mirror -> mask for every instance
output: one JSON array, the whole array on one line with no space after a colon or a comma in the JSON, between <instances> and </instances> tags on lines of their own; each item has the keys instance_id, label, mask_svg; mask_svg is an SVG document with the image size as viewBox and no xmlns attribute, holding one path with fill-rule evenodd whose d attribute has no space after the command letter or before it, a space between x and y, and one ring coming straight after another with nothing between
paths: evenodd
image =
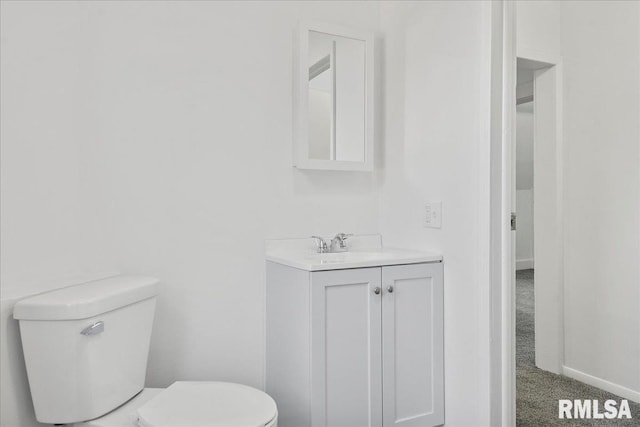
<instances>
[{"instance_id":1,"label":"mirror","mask_svg":"<svg viewBox=\"0 0 640 427\"><path fill-rule=\"evenodd\" d=\"M306 169L351 170L373 170L373 92L373 37L369 34L325 24L300 25L298 40L294 108L296 128L294 142L296 167Z\"/></svg>"},{"instance_id":2,"label":"mirror","mask_svg":"<svg viewBox=\"0 0 640 427\"><path fill-rule=\"evenodd\" d=\"M364 134L365 88L365 41L357 40L313 31L309 31L309 74L308 80L309 159L338 160L364 162Z\"/></svg>"}]
</instances>

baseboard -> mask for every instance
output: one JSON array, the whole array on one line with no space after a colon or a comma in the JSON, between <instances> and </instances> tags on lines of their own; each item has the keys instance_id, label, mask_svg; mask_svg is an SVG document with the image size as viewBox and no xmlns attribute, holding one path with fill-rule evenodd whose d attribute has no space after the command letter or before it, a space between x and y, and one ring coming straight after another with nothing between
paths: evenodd
<instances>
[{"instance_id":1,"label":"baseboard","mask_svg":"<svg viewBox=\"0 0 640 427\"><path fill-rule=\"evenodd\" d=\"M562 370L564 375L584 383L598 388L635 402L640 403L640 391L636 391L628 388L582 372L563 365ZM589 398L589 396L584 396L585 400Z\"/></svg>"},{"instance_id":2,"label":"baseboard","mask_svg":"<svg viewBox=\"0 0 640 427\"><path fill-rule=\"evenodd\" d=\"M533 269L534 267L534 261L531 257L530 259L522 259L516 260L516 270Z\"/></svg>"}]
</instances>

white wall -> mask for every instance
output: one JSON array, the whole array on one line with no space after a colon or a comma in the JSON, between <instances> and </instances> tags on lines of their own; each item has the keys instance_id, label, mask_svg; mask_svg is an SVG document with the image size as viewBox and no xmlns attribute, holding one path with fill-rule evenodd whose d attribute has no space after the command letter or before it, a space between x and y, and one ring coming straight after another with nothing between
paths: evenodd
<instances>
[{"instance_id":1,"label":"white wall","mask_svg":"<svg viewBox=\"0 0 640 427\"><path fill-rule=\"evenodd\" d=\"M521 57L531 53L541 53L552 56L557 56L561 54L561 49L560 36L561 28L560 1L534 0L522 0L516 2L516 21L517 55Z\"/></svg>"},{"instance_id":2,"label":"white wall","mask_svg":"<svg viewBox=\"0 0 640 427\"><path fill-rule=\"evenodd\" d=\"M516 190L530 190L533 188L534 154L534 112L533 101L516 106Z\"/></svg>"},{"instance_id":3,"label":"white wall","mask_svg":"<svg viewBox=\"0 0 640 427\"><path fill-rule=\"evenodd\" d=\"M383 107L385 126L385 151L378 161L381 172L380 227L386 245L430 249L443 252L445 262L445 401L447 426L489 426L489 302L488 257L489 168L490 52L490 4L483 2L449 2L443 1L406 4L385 3L380 14L385 32L384 48L385 54ZM442 229L426 229L422 227L424 201L442 201Z\"/></svg>"},{"instance_id":4,"label":"white wall","mask_svg":"<svg viewBox=\"0 0 640 427\"><path fill-rule=\"evenodd\" d=\"M369 233L378 231L378 193L371 173L302 172L292 168L291 114L293 30L299 19L326 21L374 31L378 25L379 5L365 2L252 2L132 2L84 3L2 2L2 350L2 426L34 426L15 322L10 317L12 302L4 298L65 285L110 270L158 276L162 283L149 362L148 386L165 386L177 379L229 380L261 387L263 383L264 238L298 236L344 232Z\"/></svg>"},{"instance_id":5,"label":"white wall","mask_svg":"<svg viewBox=\"0 0 640 427\"><path fill-rule=\"evenodd\" d=\"M529 269L534 268L534 234L533 205L534 201L533 196L533 190L529 189L527 190L516 190L516 197L517 226L516 233L516 270Z\"/></svg>"},{"instance_id":6,"label":"white wall","mask_svg":"<svg viewBox=\"0 0 640 427\"><path fill-rule=\"evenodd\" d=\"M533 268L533 255L534 251L533 228L533 114L533 102L517 105L516 112L516 205L517 219L516 242L516 269L522 269Z\"/></svg>"},{"instance_id":7,"label":"white wall","mask_svg":"<svg viewBox=\"0 0 640 427\"><path fill-rule=\"evenodd\" d=\"M619 391L640 401L640 248L640 119L640 2L590 2L562 2L562 41L564 72L564 90L565 268L565 365L573 376L583 373L625 388Z\"/></svg>"},{"instance_id":8,"label":"white wall","mask_svg":"<svg viewBox=\"0 0 640 427\"><path fill-rule=\"evenodd\" d=\"M53 281L61 281L90 272L96 272L113 269L113 258L108 236L101 227L105 217L100 205L105 201L94 190L96 176L86 157L93 147L91 100L86 92L93 84L83 57L90 48L87 39L76 36L90 30L86 21L84 7L67 8L27 3L19 5L2 2L2 167L1 192L2 250L1 265L3 298L27 291L34 292L50 287Z\"/></svg>"},{"instance_id":9,"label":"white wall","mask_svg":"<svg viewBox=\"0 0 640 427\"><path fill-rule=\"evenodd\" d=\"M108 234L104 230L105 213L102 208L104 199L95 189L97 177L87 155L93 150L94 139L91 131L93 124L92 102L87 91L93 83L84 58L90 47L89 40L80 36L91 29L84 6L67 7L33 2L14 3L1 2L1 104L0 227L0 297L0 370L1 426L33 426L34 418L26 377L17 324L12 317L13 303L22 296L102 276L115 270L115 257Z\"/></svg>"},{"instance_id":10,"label":"white wall","mask_svg":"<svg viewBox=\"0 0 640 427\"><path fill-rule=\"evenodd\" d=\"M300 172L291 167L292 31L299 19L315 19L374 30L379 18L377 4L359 3L303 5L296 3L195 2L186 5L161 3L111 4L100 22L100 49L93 59L99 84L94 96L106 107L101 124L100 162L107 165L101 189L111 202L108 209L112 232L119 244L119 264L125 272L143 271L161 277L163 284L149 362L149 385L164 386L177 379L221 379L261 386L263 381L264 239L268 237L303 236L315 233L328 234L343 230L359 233L377 231L377 192L370 174Z\"/></svg>"}]
</instances>

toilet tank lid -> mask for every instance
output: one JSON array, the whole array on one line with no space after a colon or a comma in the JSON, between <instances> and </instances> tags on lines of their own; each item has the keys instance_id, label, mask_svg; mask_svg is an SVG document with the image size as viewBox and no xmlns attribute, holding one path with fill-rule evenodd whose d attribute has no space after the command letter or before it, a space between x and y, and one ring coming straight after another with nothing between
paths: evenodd
<instances>
[{"instance_id":1,"label":"toilet tank lid","mask_svg":"<svg viewBox=\"0 0 640 427\"><path fill-rule=\"evenodd\" d=\"M158 292L158 279L152 277L138 276L115 276L108 278L84 283L44 293L18 301L14 308L13 318L20 320L66 320L83 319L98 315L156 296Z\"/></svg>"}]
</instances>

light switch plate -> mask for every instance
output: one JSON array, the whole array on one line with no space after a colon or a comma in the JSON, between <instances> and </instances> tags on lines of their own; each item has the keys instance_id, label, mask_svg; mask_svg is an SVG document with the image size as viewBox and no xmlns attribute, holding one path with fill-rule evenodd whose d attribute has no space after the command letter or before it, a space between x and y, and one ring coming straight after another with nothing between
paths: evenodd
<instances>
[{"instance_id":1,"label":"light switch plate","mask_svg":"<svg viewBox=\"0 0 640 427\"><path fill-rule=\"evenodd\" d=\"M431 201L425 203L424 213L424 228L441 228L442 203L439 201Z\"/></svg>"}]
</instances>

